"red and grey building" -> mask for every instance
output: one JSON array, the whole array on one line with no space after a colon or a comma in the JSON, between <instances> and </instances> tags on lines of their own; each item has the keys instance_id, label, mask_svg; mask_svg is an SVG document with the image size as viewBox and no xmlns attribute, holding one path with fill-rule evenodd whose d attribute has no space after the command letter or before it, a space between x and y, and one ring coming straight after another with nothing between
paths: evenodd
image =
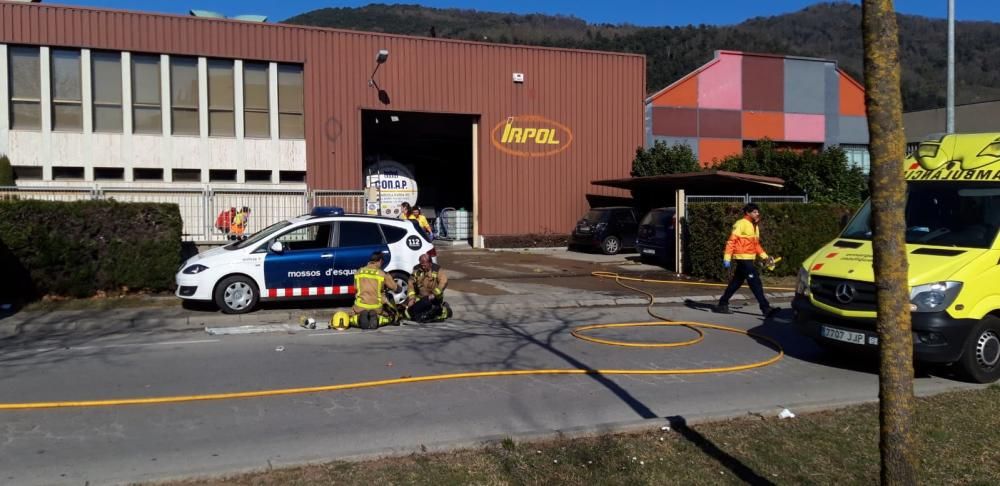
<instances>
[{"instance_id":1,"label":"red and grey building","mask_svg":"<svg viewBox=\"0 0 1000 486\"><path fill-rule=\"evenodd\" d=\"M713 59L693 72L648 97L646 101L645 144L651 147L656 141L690 146L702 164L709 165L728 156L741 153L744 147L766 137L780 146L796 149L842 146L850 162L868 170L868 133L865 111L863 86L838 67L836 62L823 59L726 51L717 51Z\"/></svg>"}]
</instances>

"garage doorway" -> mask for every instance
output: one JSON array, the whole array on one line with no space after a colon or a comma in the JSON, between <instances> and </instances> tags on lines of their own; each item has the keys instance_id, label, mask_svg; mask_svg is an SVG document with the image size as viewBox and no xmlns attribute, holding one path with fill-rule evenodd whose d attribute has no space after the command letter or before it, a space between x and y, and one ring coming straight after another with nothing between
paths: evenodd
<instances>
[{"instance_id":1,"label":"garage doorway","mask_svg":"<svg viewBox=\"0 0 1000 486\"><path fill-rule=\"evenodd\" d=\"M477 152L475 132L478 128L478 116L470 115L378 110L362 110L362 181L366 188L369 182L381 180L368 199L379 198L383 216L398 217L398 203L391 204L387 202L412 197L405 183L395 182L391 174L401 165L416 183L416 203L438 231L443 222L449 225L445 240L474 240L473 228L467 223L476 220L476 193L474 173L477 160ZM440 222L436 221L443 213L446 217Z\"/></svg>"}]
</instances>

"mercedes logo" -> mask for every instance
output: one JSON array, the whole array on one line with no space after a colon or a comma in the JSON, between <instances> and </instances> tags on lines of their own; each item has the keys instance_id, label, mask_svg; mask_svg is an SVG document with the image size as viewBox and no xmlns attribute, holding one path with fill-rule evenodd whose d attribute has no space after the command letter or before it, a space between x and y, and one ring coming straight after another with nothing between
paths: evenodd
<instances>
[{"instance_id":1,"label":"mercedes logo","mask_svg":"<svg viewBox=\"0 0 1000 486\"><path fill-rule=\"evenodd\" d=\"M853 301L855 297L856 291L853 285L846 283L841 283L835 288L835 292L834 294L836 298L840 303L847 304Z\"/></svg>"}]
</instances>

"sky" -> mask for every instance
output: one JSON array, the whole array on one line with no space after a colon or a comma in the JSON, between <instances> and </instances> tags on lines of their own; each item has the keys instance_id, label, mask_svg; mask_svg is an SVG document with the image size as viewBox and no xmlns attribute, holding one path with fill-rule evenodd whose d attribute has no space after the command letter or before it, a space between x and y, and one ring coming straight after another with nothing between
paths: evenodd
<instances>
[{"instance_id":1,"label":"sky","mask_svg":"<svg viewBox=\"0 0 1000 486\"><path fill-rule=\"evenodd\" d=\"M592 23L628 23L644 26L678 26L692 24L735 24L752 17L776 15L796 11L819 1L815 0L600 0L506 0L502 1L468 0L411 0L403 2L393 2L388 0L360 1L326 0L298 0L290 1L256 0L42 0L48 3L148 11L187 15L189 9L211 10L229 16L244 14L266 15L269 21L281 21L297 14L324 7L356 7L374 3L407 3L439 8L459 8L498 12L559 14L576 16ZM1000 22L1000 0L955 0L957 20L982 20ZM941 18L947 17L947 0L896 0L896 10L902 13Z\"/></svg>"}]
</instances>

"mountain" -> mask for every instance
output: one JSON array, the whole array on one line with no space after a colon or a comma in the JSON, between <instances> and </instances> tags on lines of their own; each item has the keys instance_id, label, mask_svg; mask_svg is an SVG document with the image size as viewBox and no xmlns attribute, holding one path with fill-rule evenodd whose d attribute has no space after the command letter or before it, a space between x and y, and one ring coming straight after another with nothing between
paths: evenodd
<instances>
[{"instance_id":1,"label":"mountain","mask_svg":"<svg viewBox=\"0 0 1000 486\"><path fill-rule=\"evenodd\" d=\"M647 89L654 92L668 85L710 60L715 50L727 50L794 55L833 59L854 78L862 82L861 7L848 3L819 3L799 11L778 16L753 18L739 24L722 26L640 27L631 25L591 24L572 16L532 14L525 15L458 9L440 9L411 5L374 4L357 8L327 8L312 11L287 19L286 23L399 34L506 43L637 53L647 56ZM910 111L944 106L946 95L947 21L900 14L899 19L904 110ZM995 22L956 22L956 96L958 104L1000 99L1000 24Z\"/></svg>"}]
</instances>

